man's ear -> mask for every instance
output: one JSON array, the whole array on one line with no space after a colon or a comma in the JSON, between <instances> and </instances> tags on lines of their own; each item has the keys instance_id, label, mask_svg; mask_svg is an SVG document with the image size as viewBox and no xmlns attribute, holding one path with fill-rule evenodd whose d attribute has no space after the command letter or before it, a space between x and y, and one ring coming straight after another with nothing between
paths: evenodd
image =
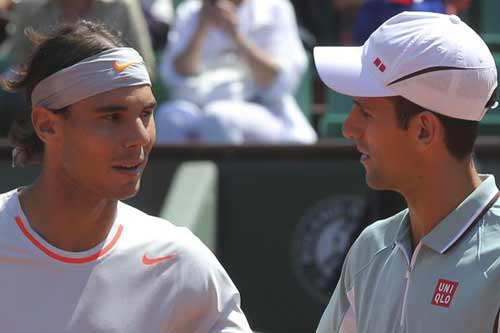
<instances>
[{"instance_id":1,"label":"man's ear","mask_svg":"<svg viewBox=\"0 0 500 333\"><path fill-rule=\"evenodd\" d=\"M39 138L45 143L50 141L54 141L60 133L60 127L59 125L60 121L60 117L53 112L45 108L37 107L32 110L31 118L33 127Z\"/></svg>"},{"instance_id":2,"label":"man's ear","mask_svg":"<svg viewBox=\"0 0 500 333\"><path fill-rule=\"evenodd\" d=\"M423 150L425 150L432 145L438 141L443 135L443 128L439 120L436 115L429 111L425 111L418 114L412 119L411 124L412 130L415 134L415 138L418 146Z\"/></svg>"}]
</instances>

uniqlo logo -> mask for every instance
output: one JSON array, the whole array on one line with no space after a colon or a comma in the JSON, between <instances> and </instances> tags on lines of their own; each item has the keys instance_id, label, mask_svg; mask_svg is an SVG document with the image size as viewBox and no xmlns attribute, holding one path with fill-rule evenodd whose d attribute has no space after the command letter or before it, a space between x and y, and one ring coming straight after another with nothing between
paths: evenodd
<instances>
[{"instance_id":1,"label":"uniqlo logo","mask_svg":"<svg viewBox=\"0 0 500 333\"><path fill-rule=\"evenodd\" d=\"M376 67L382 72L384 72L386 68L385 64L381 61L381 59L377 57L374 61L375 62L373 62Z\"/></svg>"},{"instance_id":2,"label":"uniqlo logo","mask_svg":"<svg viewBox=\"0 0 500 333\"><path fill-rule=\"evenodd\" d=\"M449 307L453 299L455 293L458 287L458 282L451 281L443 279L439 279L437 284L435 290L432 300L433 305L445 307Z\"/></svg>"}]
</instances>

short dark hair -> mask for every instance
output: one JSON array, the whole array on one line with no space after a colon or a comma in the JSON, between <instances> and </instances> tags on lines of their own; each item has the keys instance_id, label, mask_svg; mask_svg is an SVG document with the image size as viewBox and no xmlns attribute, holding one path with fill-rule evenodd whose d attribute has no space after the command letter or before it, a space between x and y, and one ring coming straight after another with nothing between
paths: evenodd
<instances>
[{"instance_id":1,"label":"short dark hair","mask_svg":"<svg viewBox=\"0 0 500 333\"><path fill-rule=\"evenodd\" d=\"M425 111L433 113L439 120L443 127L445 132L445 143L448 150L452 156L459 160L463 160L468 156L472 155L474 147L478 134L479 122L454 118L443 115L426 109L416 104L401 96L396 96L394 97L390 97L395 107L396 115L399 125L403 129L408 129L410 120L417 115Z\"/></svg>"},{"instance_id":2,"label":"short dark hair","mask_svg":"<svg viewBox=\"0 0 500 333\"><path fill-rule=\"evenodd\" d=\"M84 20L80 20L74 23L66 23L58 25L50 33L44 34L36 32L32 29L28 29L25 33L35 46L26 64L21 67L14 77L1 82L3 88L10 92L23 92L27 101L31 107L31 94L38 83L52 74L77 63L82 60L112 48L125 46L119 35L100 23L96 23ZM19 164L31 164L40 162L44 149L43 143L36 134L31 124L30 113L18 118L13 124L9 133L9 142L22 151L24 155ZM51 111L66 114L67 109Z\"/></svg>"}]
</instances>

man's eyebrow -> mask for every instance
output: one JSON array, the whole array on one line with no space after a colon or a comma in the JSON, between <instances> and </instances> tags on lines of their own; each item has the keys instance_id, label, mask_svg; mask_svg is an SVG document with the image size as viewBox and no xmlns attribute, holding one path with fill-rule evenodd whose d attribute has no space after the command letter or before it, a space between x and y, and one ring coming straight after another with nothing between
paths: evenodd
<instances>
[{"instance_id":1,"label":"man's eyebrow","mask_svg":"<svg viewBox=\"0 0 500 333\"><path fill-rule=\"evenodd\" d=\"M365 104L358 100L354 99L352 99L353 103L357 106L363 109L366 109L367 108Z\"/></svg>"},{"instance_id":2,"label":"man's eyebrow","mask_svg":"<svg viewBox=\"0 0 500 333\"><path fill-rule=\"evenodd\" d=\"M95 112L107 113L118 112L122 112L127 110L128 109L126 106L120 105L104 105L106 106L99 107L95 109Z\"/></svg>"},{"instance_id":3,"label":"man's eyebrow","mask_svg":"<svg viewBox=\"0 0 500 333\"><path fill-rule=\"evenodd\" d=\"M352 99L353 103L363 109L370 110L372 109L364 103L358 100Z\"/></svg>"},{"instance_id":4,"label":"man's eyebrow","mask_svg":"<svg viewBox=\"0 0 500 333\"><path fill-rule=\"evenodd\" d=\"M123 105L116 104L109 104L111 105L106 105L99 107L95 109L95 112L104 113L123 112L128 110L128 107ZM144 109L151 109L156 107L157 103L156 102L152 102L147 104L144 106Z\"/></svg>"},{"instance_id":5,"label":"man's eyebrow","mask_svg":"<svg viewBox=\"0 0 500 333\"><path fill-rule=\"evenodd\" d=\"M157 103L155 102L151 102L144 106L144 109L154 109L157 105Z\"/></svg>"}]
</instances>

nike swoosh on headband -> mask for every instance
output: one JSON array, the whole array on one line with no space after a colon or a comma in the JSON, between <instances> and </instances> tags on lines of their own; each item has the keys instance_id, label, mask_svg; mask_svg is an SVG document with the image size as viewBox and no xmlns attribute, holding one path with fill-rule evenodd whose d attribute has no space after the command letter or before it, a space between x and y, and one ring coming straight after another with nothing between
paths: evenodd
<instances>
[{"instance_id":1,"label":"nike swoosh on headband","mask_svg":"<svg viewBox=\"0 0 500 333\"><path fill-rule=\"evenodd\" d=\"M113 67L116 71L120 72L124 70L132 65L136 64L138 62L132 61L127 62L123 63L119 63L118 61L115 61L113 65Z\"/></svg>"}]
</instances>

